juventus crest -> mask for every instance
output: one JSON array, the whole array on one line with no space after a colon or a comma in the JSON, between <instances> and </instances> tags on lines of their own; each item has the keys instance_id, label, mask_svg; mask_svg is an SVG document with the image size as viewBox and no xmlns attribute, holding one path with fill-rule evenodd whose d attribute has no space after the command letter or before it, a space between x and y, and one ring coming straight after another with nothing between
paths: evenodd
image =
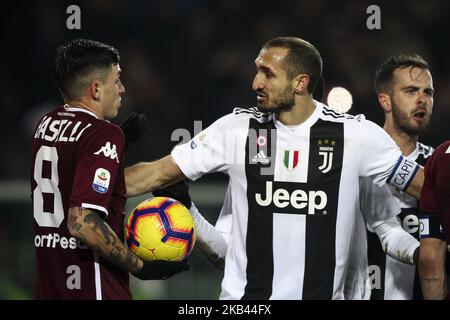
<instances>
[{"instance_id":1,"label":"juventus crest","mask_svg":"<svg viewBox=\"0 0 450 320\"><path fill-rule=\"evenodd\" d=\"M319 147L319 154L322 158L322 162L319 166L318 168L322 173L326 173L330 171L332 167L333 163L333 156L334 148L337 142L333 139L324 138L326 139L318 139L317 143Z\"/></svg>"}]
</instances>

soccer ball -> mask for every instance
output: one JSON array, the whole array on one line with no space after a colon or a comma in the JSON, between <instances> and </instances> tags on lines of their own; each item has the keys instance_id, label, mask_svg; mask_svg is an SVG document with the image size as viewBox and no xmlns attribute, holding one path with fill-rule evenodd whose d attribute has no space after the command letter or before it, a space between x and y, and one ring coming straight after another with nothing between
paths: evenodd
<instances>
[{"instance_id":1,"label":"soccer ball","mask_svg":"<svg viewBox=\"0 0 450 320\"><path fill-rule=\"evenodd\" d=\"M143 201L137 206L128 217L127 223L125 228L126 242L128 246L137 256L146 261L153 260L159 260L180 261L186 258L193 249L196 239L195 223L188 209L179 202L171 198L165 197L157 197Z\"/></svg>"}]
</instances>

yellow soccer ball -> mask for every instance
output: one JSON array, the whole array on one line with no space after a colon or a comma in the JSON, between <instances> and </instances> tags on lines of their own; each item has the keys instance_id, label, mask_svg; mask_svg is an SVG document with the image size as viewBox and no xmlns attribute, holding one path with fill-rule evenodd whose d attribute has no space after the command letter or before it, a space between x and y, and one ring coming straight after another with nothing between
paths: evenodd
<instances>
[{"instance_id":1,"label":"yellow soccer ball","mask_svg":"<svg viewBox=\"0 0 450 320\"><path fill-rule=\"evenodd\" d=\"M131 251L145 261L156 260L181 261L188 257L195 244L196 238L196 233L195 224L191 214L187 208L179 202L171 198L165 197L156 197L144 201L137 205L128 218L125 229L126 242Z\"/></svg>"}]
</instances>

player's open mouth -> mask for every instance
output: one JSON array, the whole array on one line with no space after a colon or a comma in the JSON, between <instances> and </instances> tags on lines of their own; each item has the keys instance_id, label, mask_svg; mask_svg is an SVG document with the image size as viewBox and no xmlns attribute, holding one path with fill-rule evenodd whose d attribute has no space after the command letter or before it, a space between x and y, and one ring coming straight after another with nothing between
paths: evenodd
<instances>
[{"instance_id":1,"label":"player's open mouth","mask_svg":"<svg viewBox=\"0 0 450 320\"><path fill-rule=\"evenodd\" d=\"M257 92L257 100L258 102L262 102L267 99L266 95L263 94L259 92Z\"/></svg>"},{"instance_id":2,"label":"player's open mouth","mask_svg":"<svg viewBox=\"0 0 450 320\"><path fill-rule=\"evenodd\" d=\"M422 111L420 111L413 113L413 117L418 120L422 120L424 119L426 115L426 111L420 110Z\"/></svg>"}]
</instances>

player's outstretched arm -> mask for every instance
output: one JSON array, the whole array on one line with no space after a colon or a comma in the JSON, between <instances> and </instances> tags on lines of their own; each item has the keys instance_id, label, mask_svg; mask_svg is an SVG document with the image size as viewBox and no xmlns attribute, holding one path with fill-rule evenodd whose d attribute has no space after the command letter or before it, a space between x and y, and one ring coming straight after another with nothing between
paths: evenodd
<instances>
[{"instance_id":1,"label":"player's outstretched arm","mask_svg":"<svg viewBox=\"0 0 450 320\"><path fill-rule=\"evenodd\" d=\"M172 198L180 202L189 209L194 219L197 232L197 245L210 261L219 268L224 268L226 252L228 243L224 236L202 216L191 199L189 192L189 188L186 182L182 181L165 188L156 190L153 192L154 196L164 196Z\"/></svg>"},{"instance_id":2,"label":"player's outstretched arm","mask_svg":"<svg viewBox=\"0 0 450 320\"><path fill-rule=\"evenodd\" d=\"M132 197L154 191L152 190L163 188L186 178L178 166L169 154L168 156L153 162L142 162L129 167L125 169L125 179L126 183L127 197Z\"/></svg>"},{"instance_id":3,"label":"player's outstretched arm","mask_svg":"<svg viewBox=\"0 0 450 320\"><path fill-rule=\"evenodd\" d=\"M412 265L416 264L419 251L419 242L410 234L403 229L396 217L384 221L372 227L379 238L384 252L393 258L401 262Z\"/></svg>"},{"instance_id":4,"label":"player's outstretched arm","mask_svg":"<svg viewBox=\"0 0 450 320\"><path fill-rule=\"evenodd\" d=\"M142 268L143 264L143 261L134 255L109 226L95 211L85 208L73 207L69 209L68 223L69 233L87 245L93 250L120 267L130 272L135 272Z\"/></svg>"},{"instance_id":5,"label":"player's outstretched arm","mask_svg":"<svg viewBox=\"0 0 450 320\"><path fill-rule=\"evenodd\" d=\"M421 284L421 288L425 300L441 300L445 298L448 293L445 271L446 245L445 241L435 238L425 238L420 241L421 245L419 255L419 273Z\"/></svg>"},{"instance_id":6,"label":"player's outstretched arm","mask_svg":"<svg viewBox=\"0 0 450 320\"><path fill-rule=\"evenodd\" d=\"M420 167L415 175L408 188L406 191L408 194L419 200L421 191L424 183L424 171L423 167Z\"/></svg>"},{"instance_id":7,"label":"player's outstretched arm","mask_svg":"<svg viewBox=\"0 0 450 320\"><path fill-rule=\"evenodd\" d=\"M182 271L190 269L186 262L158 261L143 261L133 254L117 235L101 217L94 211L89 209L77 207L69 208L68 227L70 234L84 243L90 248L111 262L124 269L132 273L141 280L153 280L166 279Z\"/></svg>"}]
</instances>

